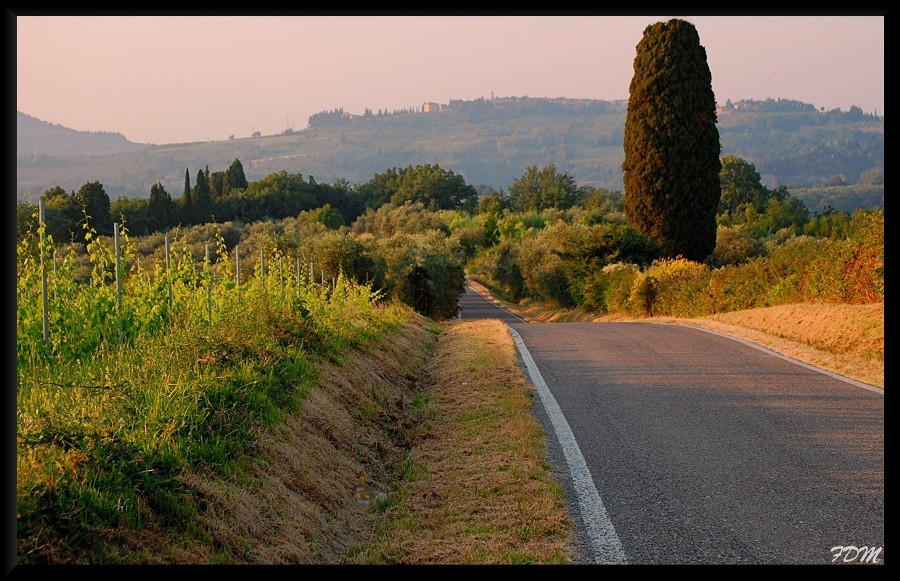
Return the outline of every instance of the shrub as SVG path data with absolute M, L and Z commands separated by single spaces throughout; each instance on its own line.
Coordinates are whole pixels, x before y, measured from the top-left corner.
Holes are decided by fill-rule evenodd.
M 717 231 L 717 238 L 716 247 L 710 258 L 711 265 L 717 267 L 742 263 L 755 256 L 759 255 L 761 251 L 760 245 L 754 238 L 751 232 L 743 225 L 727 226 L 719 225 Z
M 708 283 L 710 270 L 706 265 L 679 257 L 672 259 L 660 259 L 647 272 L 656 282 L 654 300 L 649 311 L 658 316 L 694 317 L 704 314 L 709 307 Z

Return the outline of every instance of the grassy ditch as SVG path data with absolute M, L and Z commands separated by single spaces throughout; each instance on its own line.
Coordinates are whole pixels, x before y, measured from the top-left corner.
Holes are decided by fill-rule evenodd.
M 434 356 L 425 369 L 421 405 L 424 417 L 411 435 L 412 448 L 400 472 L 396 473 L 387 494 L 371 505 L 379 519 L 372 540 L 348 550 L 345 563 L 476 564 L 571 563 L 574 542 L 563 489 L 555 482 L 547 459 L 544 435 L 532 413 L 533 392 L 518 366 L 514 344 L 504 324 L 495 320 L 483 321 L 459 321 L 448 324 L 439 338 Z

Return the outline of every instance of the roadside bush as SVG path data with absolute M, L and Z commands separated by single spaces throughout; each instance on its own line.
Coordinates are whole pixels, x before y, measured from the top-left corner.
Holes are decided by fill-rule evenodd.
M 585 282 L 582 291 L 584 299 L 583 306 L 591 311 L 605 314 L 624 313 L 628 312 L 628 301 L 632 286 L 640 271 L 635 265 L 624 263 L 615 263 L 603 267 L 593 272 Z
M 672 259 L 660 259 L 646 272 L 656 281 L 654 299 L 650 309 L 655 316 L 693 317 L 704 314 L 709 308 L 708 286 L 710 271 L 709 266 L 679 257 Z
M 328 231 L 306 242 L 306 254 L 313 264 L 315 281 L 319 281 L 322 277 L 329 283 L 341 274 L 359 283 L 368 283 L 375 289 L 381 289 L 385 283 L 385 260 L 373 251 L 362 241 L 350 234 L 333 231 Z
M 519 263 L 519 246 L 509 241 L 503 241 L 493 248 L 487 254 L 490 258 L 492 263 L 489 275 L 506 295 L 510 300 L 519 301 L 525 296 L 525 283 Z
M 715 270 L 710 273 L 708 285 L 708 293 L 710 304 L 706 314 L 720 313 L 766 306 L 764 299 L 769 288 L 769 277 L 767 271 L 766 258 L 759 257 L 751 260 L 741 265 L 727 266 Z
M 547 229 L 536 236 L 532 235 L 522 240 L 519 250 L 519 264 L 525 284 L 525 289 L 528 296 L 540 301 L 553 301 L 565 308 L 574 307 L 576 303 L 570 289 L 570 278 L 577 278 L 577 273 L 569 272 L 577 267 L 565 247 L 572 233 L 565 224 Z
M 413 307 L 418 312 L 436 320 L 446 320 L 456 315 L 459 307 L 458 301 L 465 288 L 464 252 L 457 241 L 449 238 L 439 231 L 431 231 L 413 235 L 407 234 L 398 234 L 388 239 L 377 241 L 378 252 L 386 261 L 385 287 L 386 293 Z
M 861 211 L 854 213 L 850 227 L 850 239 L 858 245 L 853 255 L 846 265 L 844 278 L 846 282 L 843 297 L 844 301 L 850 303 L 864 303 L 884 301 L 884 210 Z
M 744 263 L 750 258 L 759 255 L 762 250 L 761 246 L 753 236 L 746 226 L 742 225 L 729 226 L 719 225 L 717 229 L 717 238 L 716 247 L 710 259 L 710 264 L 714 267 Z
M 647 273 L 640 273 L 634 280 L 628 299 L 626 306 L 626 311 L 630 316 L 647 317 L 651 317 L 655 314 L 653 309 L 658 287 L 658 282 L 655 277 Z

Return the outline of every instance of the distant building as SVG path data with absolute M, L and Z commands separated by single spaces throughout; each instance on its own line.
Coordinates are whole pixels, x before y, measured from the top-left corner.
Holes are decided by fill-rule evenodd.
M 441 110 L 441 106 L 437 103 L 431 102 L 424 102 L 422 110 L 427 113 L 430 112 L 437 112 Z

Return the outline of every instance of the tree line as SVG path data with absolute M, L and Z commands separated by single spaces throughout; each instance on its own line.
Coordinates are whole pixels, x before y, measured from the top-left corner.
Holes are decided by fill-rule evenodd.
M 823 230 L 832 235 L 849 222 L 849 214 L 837 214 L 828 209 L 812 221 L 807 207 L 784 187 L 770 189 L 762 185 L 756 166 L 734 156 L 721 157 L 715 104 L 705 52 L 693 25 L 677 19 L 648 26 L 637 48 L 625 126 L 624 194 L 600 188 L 580 187 L 570 175 L 552 165 L 530 166 L 503 191 L 480 193 L 461 176 L 434 164 L 391 168 L 353 187 L 342 179 L 330 185 L 282 171 L 248 184 L 237 158 L 226 171 L 210 173 L 208 167 L 197 172 L 194 184 L 187 169 L 182 197 L 175 199 L 157 182 L 148 200 L 116 200 L 112 204 L 98 181 L 69 194 L 56 187 L 44 193 L 49 231 L 56 240 L 82 241 L 85 221 L 102 234 L 109 234 L 112 221 L 122 221 L 133 235 L 149 234 L 178 226 L 233 222 L 269 222 L 297 217 L 326 229 L 384 238 L 398 234 L 395 222 L 421 225 L 409 235 L 432 230 L 454 235 L 467 260 L 491 249 L 501 272 L 507 266 L 513 283 L 581 255 L 586 265 L 610 265 L 612 258 L 644 267 L 655 259 L 681 259 L 713 265 L 751 257 L 761 239 Z M 580 221 L 579 229 L 565 235 L 581 237 L 574 250 L 566 250 L 568 242 L 552 239 L 553 244 L 541 244 L 535 261 L 512 260 L 515 245 L 543 229 L 554 212 L 564 212 L 566 223 Z M 557 268 L 532 284 L 532 288 L 557 287 L 549 296 L 571 304 L 572 278 Z M 33 226 L 34 209 L 19 203 L 19 234 Z M 436 274 L 416 270 L 424 265 L 415 265 L 419 287 L 435 289 Z M 456 212 L 455 228 L 426 217 L 444 211 Z M 724 241 L 744 249 L 739 252 L 717 252 Z M 371 282 L 379 277 L 361 269 Z

